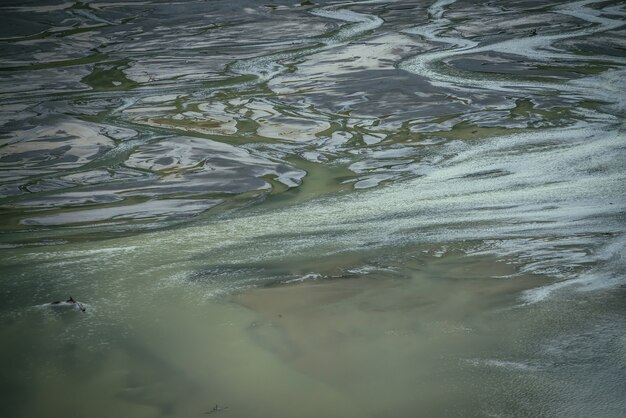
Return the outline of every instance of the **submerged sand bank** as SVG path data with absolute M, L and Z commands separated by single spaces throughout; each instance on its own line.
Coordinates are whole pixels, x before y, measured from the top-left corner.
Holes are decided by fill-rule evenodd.
M 448 254 L 444 257 L 415 260 L 392 274 L 388 272 L 371 273 L 364 277 L 320 279 L 247 290 L 233 300 L 248 309 L 254 318 L 248 331 L 253 344 L 272 355 L 289 368 L 326 385 L 362 409 L 364 416 L 428 417 L 531 416 L 573 416 L 589 409 L 609 417 L 621 409 L 619 387 L 608 391 L 587 390 L 575 382 L 580 378 L 608 378 L 623 386 L 619 373 L 624 343 L 615 313 L 625 309 L 619 297 L 610 298 L 609 304 L 601 294 L 576 302 L 566 298 L 528 305 L 520 302 L 521 291 L 543 284 L 545 278 L 534 276 L 503 277 L 512 266 L 492 259 Z M 603 339 L 592 338 L 602 328 Z M 587 358 L 586 362 L 570 361 L 580 356 Z
M 513 266 L 482 257 L 450 255 L 439 258 L 414 260 L 395 272 L 383 271 L 348 278 L 316 279 L 248 290 L 234 297 L 234 301 L 251 311 L 254 319 L 248 330 L 253 343 L 304 375 L 323 382 L 364 409 L 368 416 L 454 416 L 462 411 L 469 416 L 478 416 L 485 411 L 486 399 L 499 392 L 499 411 L 511 398 L 510 383 L 490 375 L 511 372 L 506 368 L 497 372 L 483 361 L 496 361 L 504 355 L 506 360 L 528 354 L 527 332 L 509 330 L 514 320 L 520 320 L 522 330 L 528 323 L 522 320 L 530 309 L 519 304 L 519 292 L 544 281 L 540 277 L 506 278 L 501 275 L 513 270 Z M 530 397 L 535 388 L 526 388 Z M 526 367 L 525 358 L 519 367 Z

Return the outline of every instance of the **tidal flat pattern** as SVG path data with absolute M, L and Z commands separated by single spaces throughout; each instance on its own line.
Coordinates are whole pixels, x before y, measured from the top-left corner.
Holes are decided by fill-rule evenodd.
M 65 416 L 69 409 L 78 416 L 191 417 L 205 414 L 241 417 L 346 416 L 365 417 L 620 417 L 626 415 L 626 259 L 626 4 L 622 1 L 375 0 L 355 1 L 116 1 L 7 0 L 0 5 L 0 354 L 1 417 Z M 87 310 L 50 310 L 50 303 L 71 295 Z

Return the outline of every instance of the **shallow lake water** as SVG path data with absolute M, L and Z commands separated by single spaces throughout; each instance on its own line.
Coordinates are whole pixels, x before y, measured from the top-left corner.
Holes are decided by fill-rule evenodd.
M 307 1 L 11 1 L 0 6 L 0 417 L 204 417 L 619 417 L 626 415 L 626 132 L 626 7 L 622 1 L 564 1 L 378 0 L 346 2 Z M 61 302 L 72 296 L 84 305 L 85 313 Z

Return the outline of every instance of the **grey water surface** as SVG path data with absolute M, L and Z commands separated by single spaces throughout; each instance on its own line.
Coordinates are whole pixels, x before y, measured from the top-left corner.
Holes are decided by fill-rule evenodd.
M 613 0 L 553 1 L 403 0 L 327 1 L 239 0 L 121 1 L 5 0 L 0 9 L 0 417 L 193 417 L 207 415 L 250 417 L 623 417 L 626 409 L 626 2 Z M 87 309 L 57 309 L 48 303 L 71 296 Z

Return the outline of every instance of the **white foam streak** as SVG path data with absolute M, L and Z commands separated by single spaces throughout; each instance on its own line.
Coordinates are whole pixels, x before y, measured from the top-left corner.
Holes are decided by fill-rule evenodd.
M 572 94 L 579 93 L 593 95 L 597 85 L 592 88 L 586 88 L 580 84 L 571 84 L 515 80 L 500 80 L 476 76 L 469 73 L 462 77 L 437 71 L 433 68 L 433 64 L 448 58 L 474 53 L 493 52 L 513 54 L 541 61 L 548 61 L 557 59 L 568 60 L 585 60 L 583 57 L 557 50 L 551 47 L 556 41 L 590 35 L 616 29 L 624 25 L 624 21 L 602 17 L 599 11 L 584 7 L 598 0 L 588 0 L 569 4 L 555 10 L 558 13 L 569 15 L 599 25 L 593 27 L 567 33 L 510 39 L 479 47 L 477 42 L 460 38 L 440 36 L 439 33 L 451 22 L 443 17 L 443 7 L 453 3 L 453 1 L 439 2 L 435 12 L 430 12 L 437 19 L 427 26 L 415 27 L 404 32 L 420 35 L 431 41 L 445 43 L 453 47 L 445 50 L 421 54 L 406 60 L 400 64 L 400 68 L 427 78 L 433 85 L 451 88 L 483 88 L 502 91 L 537 90 L 554 90 Z M 624 64 L 626 60 L 618 57 L 602 57 L 602 59 Z M 620 71 L 623 79 L 624 72 Z
M 383 20 L 377 16 L 359 13 L 344 9 L 323 8 L 311 12 L 311 14 L 321 17 L 323 17 L 342 21 L 354 24 L 341 29 L 335 36 L 330 38 L 328 42 L 331 45 L 344 42 L 361 34 L 375 29 L 379 27 L 383 24 Z
M 360 249 L 426 243 L 481 241 L 485 244 L 479 251 L 518 261 L 522 272 L 551 275 L 565 282 L 525 295 L 526 301 L 537 301 L 568 284 L 581 283 L 598 287 L 623 282 L 624 260 L 607 247 L 607 234 L 614 237 L 613 246 L 624 239 L 622 216 L 626 205 L 626 175 L 620 165 L 626 156 L 624 134 L 582 124 L 565 130 L 505 136 L 479 144 L 456 142 L 447 144 L 441 153 L 447 157 L 421 177 L 379 188 L 315 201 L 268 212 L 256 209 L 247 216 L 222 220 L 206 226 L 155 234 L 147 245 L 194 252 L 201 251 L 204 257 L 225 260 L 232 264 L 277 261 L 307 253 L 321 256 Z M 585 268 L 600 261 L 605 271 L 592 277 Z
M 364 33 L 380 27 L 384 22 L 378 16 L 354 12 L 349 10 L 328 7 L 313 10 L 309 13 L 316 16 L 348 22 L 347 26 L 343 27 L 334 35 L 326 39 L 310 39 L 297 41 L 298 44 L 308 44 L 312 46 L 308 49 L 282 53 L 278 53 L 237 62 L 230 68 L 233 72 L 241 74 L 251 74 L 257 76 L 259 81 L 267 81 L 284 72 L 286 68 L 281 62 L 294 59 L 344 44 Z M 322 44 L 317 46 L 314 44 Z

